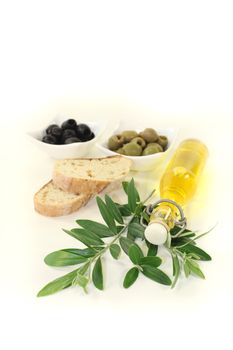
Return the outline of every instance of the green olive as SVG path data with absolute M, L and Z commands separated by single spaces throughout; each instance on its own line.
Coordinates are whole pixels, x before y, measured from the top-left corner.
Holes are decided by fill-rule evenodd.
M 156 142 L 158 139 L 158 135 L 157 133 L 154 129 L 150 128 L 146 128 L 145 130 L 139 133 L 139 136 L 143 138 L 147 143 L 154 142 Z
M 130 130 L 126 130 L 122 132 L 122 136 L 124 137 L 125 141 L 125 142 L 129 142 L 134 138 L 138 136 L 138 133 L 136 131 Z
M 159 144 L 155 143 L 151 143 L 147 145 L 147 146 L 143 151 L 142 155 L 144 156 L 153 154 L 161 152 L 163 152 L 163 150 L 161 146 Z
M 122 146 L 121 148 L 117 149 L 116 152 L 117 153 L 124 155 L 125 155 L 125 152 Z
M 113 136 L 109 138 L 108 143 L 108 148 L 113 151 L 114 151 L 120 148 L 124 143 L 124 141 L 125 141 L 123 136 L 121 135 L 113 135 Z
M 148 142 L 147 147 L 152 148 L 150 147 L 157 148 L 158 152 L 163 152 L 163 150 L 162 146 L 157 143 L 149 143 Z
M 125 155 L 132 156 L 140 156 L 142 153 L 142 147 L 136 143 L 134 143 L 130 142 L 130 143 L 124 145 L 123 148 L 123 149 L 125 153 Z
M 168 144 L 168 138 L 165 136 L 161 135 L 161 137 L 160 135 L 157 141 L 158 144 L 163 147 L 164 150 L 167 146 Z
M 136 137 L 132 139 L 131 142 L 131 143 L 135 143 L 139 145 L 144 149 L 146 147 L 146 143 L 144 139 L 140 137 Z

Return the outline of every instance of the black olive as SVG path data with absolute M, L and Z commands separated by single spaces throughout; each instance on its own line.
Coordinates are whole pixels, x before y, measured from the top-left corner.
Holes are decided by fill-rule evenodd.
M 83 139 L 82 141 L 84 142 L 92 140 L 95 136 L 95 135 L 92 131 L 91 134 L 88 136 L 84 138 Z
M 80 138 L 81 141 L 87 141 L 91 135 L 92 132 L 89 126 L 85 124 L 78 124 L 76 128 L 76 132 L 79 139 Z
M 75 129 L 77 125 L 76 120 L 72 119 L 67 119 L 69 120 L 64 121 L 61 126 L 61 127 L 63 130 L 68 129 L 70 129 L 75 130 Z
M 63 131 L 60 127 L 53 127 L 51 131 L 51 135 L 55 137 L 57 140 L 59 142 L 62 135 Z
M 64 143 L 67 144 L 78 142 L 80 142 L 80 140 L 76 137 L 69 137 L 71 138 L 67 138 Z
M 42 138 L 42 142 L 50 144 L 57 144 L 57 140 L 54 136 L 50 135 L 47 135 Z
M 75 130 L 67 129 L 65 131 L 64 129 L 61 139 L 62 143 L 65 143 L 65 140 L 72 137 L 77 137 Z
M 51 134 L 51 133 L 53 129 L 53 128 L 58 127 L 60 127 L 56 124 L 53 124 L 49 125 L 46 129 L 46 134 L 49 134 L 47 135 Z

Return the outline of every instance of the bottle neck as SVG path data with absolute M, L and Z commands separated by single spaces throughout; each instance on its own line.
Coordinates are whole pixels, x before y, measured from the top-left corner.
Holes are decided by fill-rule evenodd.
M 177 209 L 174 205 L 170 204 L 162 204 L 155 208 L 150 218 L 150 223 L 157 222 L 159 222 L 165 225 L 169 230 L 173 228 L 175 225 L 176 220 L 177 222 L 178 213 Z

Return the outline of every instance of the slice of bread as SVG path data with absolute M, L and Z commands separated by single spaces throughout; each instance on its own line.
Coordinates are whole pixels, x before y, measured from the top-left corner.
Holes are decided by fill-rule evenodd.
M 50 182 L 43 186 L 34 196 L 34 206 L 36 211 L 43 215 L 48 216 L 58 216 L 67 215 L 77 210 L 88 202 L 92 195 L 90 193 L 86 193 L 74 194 L 65 192 L 57 187 L 51 180 Z
M 104 158 L 87 158 L 73 159 L 57 160 L 54 167 L 53 176 L 53 181 L 56 186 L 67 192 L 74 193 L 83 193 L 88 194 L 97 193 L 103 190 L 108 185 L 113 182 L 121 180 L 129 173 L 132 162 L 130 159 L 118 155 Z

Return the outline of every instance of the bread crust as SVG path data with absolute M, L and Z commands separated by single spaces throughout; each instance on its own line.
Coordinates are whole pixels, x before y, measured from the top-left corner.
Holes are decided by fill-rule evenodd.
M 34 207 L 36 211 L 42 215 L 51 217 L 62 216 L 70 214 L 76 211 L 87 204 L 87 203 L 91 197 L 91 194 L 84 194 L 71 202 L 66 204 L 52 204 L 54 205 L 44 203 L 39 200 L 38 196 L 41 191 L 53 181 L 51 180 L 40 189 L 34 196 Z
M 101 180 L 100 179 L 96 180 L 93 178 L 87 178 L 89 179 L 81 178 L 76 178 L 69 176 L 67 176 L 63 174 L 58 171 L 56 171 L 56 166 L 53 171 L 53 180 L 57 187 L 67 192 L 76 194 L 79 193 L 89 193 L 87 194 L 97 193 L 101 192 L 104 189 L 111 183 L 116 180 Z M 116 155 L 118 156 L 114 156 L 95 158 L 77 158 L 80 160 L 91 160 L 93 159 L 98 160 L 115 159 L 119 159 L 124 158 L 121 156 Z M 124 175 L 123 174 L 122 178 L 117 179 L 117 180 L 121 180 L 126 176 Z M 131 164 L 132 164 L 131 160 L 126 160 Z
M 53 173 L 53 180 L 57 187 L 61 188 L 62 190 L 67 192 L 76 194 L 79 193 L 88 193 L 86 194 L 98 193 L 100 192 L 106 187 L 110 184 L 110 181 L 105 181 L 85 179 L 81 179 L 69 177 L 55 171 Z

